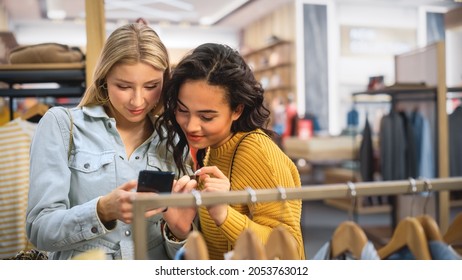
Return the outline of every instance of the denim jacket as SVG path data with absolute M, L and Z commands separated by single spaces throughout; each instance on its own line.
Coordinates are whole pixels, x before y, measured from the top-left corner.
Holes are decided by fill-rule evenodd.
M 116 127 L 115 119 L 108 117 L 102 106 L 70 108 L 73 119 L 73 142 L 70 155 L 68 155 L 70 131 L 70 119 L 64 107 L 53 107 L 43 116 L 38 125 L 31 144 L 30 167 L 30 185 L 26 224 L 27 236 L 39 250 L 49 251 L 49 259 L 69 259 L 83 252 L 96 248 L 104 250 L 108 259 L 133 259 L 134 247 L 131 225 L 118 221 L 114 229 L 107 229 L 99 219 L 96 208 L 99 198 L 129 180 L 137 179 L 139 171 L 144 169 L 174 171 L 178 174 L 171 153 L 166 154 L 165 145 L 158 146 L 159 140 L 155 133 L 134 151 L 130 158 L 126 157 L 125 148 Z M 161 232 L 162 214 L 150 218 L 147 223 L 149 235 L 146 249 L 150 259 L 173 259 L 177 251 L 184 243 L 169 241 Z

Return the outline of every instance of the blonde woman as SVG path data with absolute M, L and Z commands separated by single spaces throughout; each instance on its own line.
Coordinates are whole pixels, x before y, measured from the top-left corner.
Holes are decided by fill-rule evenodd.
M 28 237 L 39 250 L 47 251 L 50 259 L 69 259 L 83 252 L 95 249 L 104 251 L 108 259 L 133 259 L 132 204 L 134 197 L 147 194 L 136 192 L 138 174 L 141 169 L 173 171 L 178 175 L 171 192 L 188 192 L 198 184 L 182 172 L 190 170 L 189 165 L 180 170 L 175 167 L 172 155 L 160 141 L 154 129 L 156 114 L 162 110 L 161 90 L 170 73 L 167 51 L 156 32 L 146 25 L 134 23 L 119 27 L 107 39 L 94 73 L 94 80 L 88 87 L 79 105 L 69 110 L 62 107 L 51 108 L 42 118 L 38 126 L 31 145 L 30 186 L 26 226 Z M 194 209 L 165 208 L 146 211 L 149 234 L 147 248 L 148 256 L 153 259 L 172 259 L 180 248 L 191 229 L 195 213 Z

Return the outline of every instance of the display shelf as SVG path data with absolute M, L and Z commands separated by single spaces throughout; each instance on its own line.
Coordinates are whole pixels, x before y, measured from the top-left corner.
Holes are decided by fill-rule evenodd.
M 252 70 L 256 78 L 261 84 L 265 92 L 265 102 L 271 111 L 271 115 L 274 116 L 276 111 L 273 107 L 275 99 L 284 106 L 287 105 L 289 101 L 289 97 L 295 102 L 294 97 L 296 96 L 295 89 L 295 68 L 293 55 L 294 55 L 293 45 L 292 42 L 283 40 L 276 40 L 266 46 L 243 53 L 244 58 Z M 269 126 L 272 125 L 273 118 L 271 118 Z
M 37 97 L 78 97 L 82 96 L 85 90 L 85 67 L 84 63 L 55 63 L 43 64 L 9 64 L 0 66 L 0 81 L 8 86 L 0 89 L 0 97 L 4 97 L 9 99 L 9 103 L 10 121 L 14 118 L 13 100 L 17 98 Z M 42 84 L 38 87 L 27 87 L 31 84 Z

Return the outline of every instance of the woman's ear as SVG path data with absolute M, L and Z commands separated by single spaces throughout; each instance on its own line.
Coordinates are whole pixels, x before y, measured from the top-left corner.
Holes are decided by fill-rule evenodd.
M 232 121 L 238 120 L 241 115 L 244 109 L 244 105 L 243 104 L 239 104 L 236 108 L 233 113 L 232 119 L 234 120 Z

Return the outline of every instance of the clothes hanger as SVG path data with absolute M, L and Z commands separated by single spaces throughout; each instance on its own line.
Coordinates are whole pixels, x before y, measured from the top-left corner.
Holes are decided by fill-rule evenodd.
M 443 241 L 443 238 L 438 225 L 434 219 L 434 218 L 427 214 L 422 214 L 424 215 L 417 216 L 416 218 L 419 222 L 421 225 L 424 231 L 427 241 Z
M 459 213 L 455 218 L 451 224 L 449 225 L 448 229 L 445 234 L 444 233 L 443 239 L 447 244 L 452 245 L 462 245 L 462 213 Z
M 399 222 L 394 231 L 391 240 L 383 247 L 378 250 L 379 257 L 382 259 L 385 259 L 402 248 L 406 246 L 409 248 L 414 257 L 418 260 L 431 260 L 431 255 L 428 247 L 427 238 L 424 231 L 422 226 L 418 220 L 414 217 L 406 217 Z
M 357 260 L 361 259 L 361 255 L 364 248 L 368 241 L 367 237 L 363 230 L 353 221 L 344 221 L 337 227 L 332 236 L 331 241 L 331 259 L 335 259 L 342 254 L 348 252 L 352 254 Z
M 254 232 L 247 228 L 238 236 L 236 241 L 232 256 L 231 257 L 232 260 L 266 260 L 267 258 L 264 246 L 260 239 L 258 239 Z
M 188 235 L 188 236 L 184 246 L 185 246 L 185 254 L 184 256 L 186 260 L 209 260 L 209 256 L 207 246 L 203 237 L 201 233 L 195 230 Z
M 298 251 L 297 244 L 296 240 L 287 228 L 281 225 L 273 228 L 273 229 L 269 236 L 265 246 L 266 255 L 268 259 L 273 260 L 298 260 L 301 258 Z M 285 188 L 277 186 L 280 196 L 280 200 L 282 201 L 281 208 L 282 206 L 281 212 L 287 211 L 286 206 L 286 202 L 287 196 Z
M 49 107 L 49 106 L 39 102 L 40 103 L 37 103 L 28 109 L 20 116 L 22 120 L 24 120 L 34 122 L 38 122 L 39 119 L 48 111 Z
M 426 209 L 431 192 L 432 188 L 430 181 L 428 179 L 424 179 L 424 183 L 426 190 L 427 194 L 426 199 L 424 203 L 424 209 L 423 214 L 416 217 L 422 226 L 428 241 L 443 241 L 443 238 L 439 227 L 437 223 L 432 216 L 428 215 Z
M 298 253 L 296 240 L 293 236 L 284 226 L 278 226 L 273 229 L 268 238 L 265 248 L 267 259 L 272 260 L 299 260 L 300 258 Z
M 343 222 L 337 227 L 332 236 L 331 241 L 331 259 L 334 259 L 344 253 L 349 252 L 357 259 L 361 259 L 362 250 L 368 242 L 368 238 L 362 229 L 353 220 Z M 346 182 L 349 189 L 352 202 L 350 215 L 350 219 L 353 217 L 353 212 L 355 208 L 356 204 L 356 192 L 354 183 L 350 182 Z

